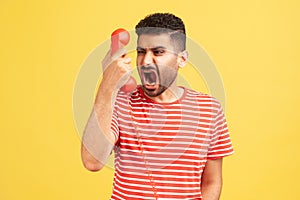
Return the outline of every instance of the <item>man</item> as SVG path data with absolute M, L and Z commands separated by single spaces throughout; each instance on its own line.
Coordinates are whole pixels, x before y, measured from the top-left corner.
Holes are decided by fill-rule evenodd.
M 138 36 L 137 47 L 137 67 L 142 84 L 132 94 L 126 94 L 122 92 L 116 92 L 128 79 L 131 68 L 131 58 L 124 57 L 125 51 L 121 49 L 113 55 L 107 54 L 102 64 L 104 69 L 103 78 L 98 90 L 93 111 L 86 126 L 82 142 L 82 159 L 85 167 L 91 171 L 98 171 L 103 167 L 112 150 L 115 150 L 115 166 L 114 187 L 111 199 L 191 199 L 214 200 L 219 199 L 222 185 L 222 158 L 233 153 L 225 118 L 219 102 L 211 96 L 182 87 L 176 85 L 177 71 L 187 63 L 188 54 L 185 48 L 186 37 L 184 24 L 180 18 L 168 13 L 156 13 L 146 17 L 137 24 L 136 31 Z

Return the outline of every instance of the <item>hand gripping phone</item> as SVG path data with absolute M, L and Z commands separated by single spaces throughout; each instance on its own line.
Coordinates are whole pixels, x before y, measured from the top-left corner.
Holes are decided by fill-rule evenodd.
M 118 29 L 116 29 L 111 35 L 111 54 L 114 54 L 118 49 L 123 47 L 127 45 L 129 43 L 130 37 L 129 32 L 124 29 L 120 28 Z M 136 81 L 131 75 L 130 77 L 126 84 L 121 87 L 120 90 L 126 93 L 130 93 L 136 89 L 137 85 Z M 123 56 L 125 56 L 124 54 Z

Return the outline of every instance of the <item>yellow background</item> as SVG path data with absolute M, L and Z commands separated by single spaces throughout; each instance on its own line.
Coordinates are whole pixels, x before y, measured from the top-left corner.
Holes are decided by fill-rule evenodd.
M 224 160 L 224 185 L 221 200 L 293 200 L 300 199 L 299 181 L 300 158 L 299 153 L 300 126 L 299 128 L 300 98 L 299 89 L 300 57 L 299 1 L 288 0 L 242 1 L 238 0 L 220 1 L 157 0 L 147 1 L 57 1 L 37 1 L 3 0 L 0 4 L 1 39 L 0 43 L 1 131 L 0 200 L 35 199 L 54 200 L 110 199 L 113 171 L 108 167 L 97 173 L 88 172 L 83 168 L 80 158 L 80 140 L 73 121 L 72 100 L 74 83 L 82 62 L 97 45 L 108 39 L 111 32 L 120 26 L 132 30 L 139 19 L 152 12 L 173 12 L 185 21 L 188 36 L 203 46 L 214 61 L 222 77 L 226 93 L 226 113 L 236 153 Z

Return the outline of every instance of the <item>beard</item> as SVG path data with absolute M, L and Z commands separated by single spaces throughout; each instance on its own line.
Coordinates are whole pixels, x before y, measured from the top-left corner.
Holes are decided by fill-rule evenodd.
M 138 68 L 140 78 L 141 78 L 142 85 L 142 89 L 147 96 L 152 97 L 156 97 L 160 95 L 172 85 L 176 79 L 177 75 L 177 70 L 171 67 L 165 66 L 159 66 L 161 67 L 154 66 L 150 66 L 144 67 L 146 66 L 140 66 L 142 67 Z

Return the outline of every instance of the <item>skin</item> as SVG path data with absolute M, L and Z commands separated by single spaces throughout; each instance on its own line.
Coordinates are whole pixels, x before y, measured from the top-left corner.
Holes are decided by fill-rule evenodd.
M 116 139 L 110 130 L 110 126 L 112 118 L 113 107 L 116 94 L 120 87 L 127 82 L 131 69 L 131 60 L 125 56 L 123 57 L 125 50 L 121 49 L 112 56 L 108 53 L 102 63 L 104 74 L 98 90 L 94 105 L 94 107 L 85 129 L 82 141 L 81 155 L 84 166 L 90 171 L 99 171 L 105 164 L 114 146 Z M 156 70 L 159 77 L 158 83 L 150 87 L 142 86 L 143 90 L 147 96 L 157 102 L 167 103 L 177 101 L 183 94 L 183 89 L 176 85 L 176 78 L 178 69 L 187 63 L 187 51 L 177 52 L 171 42 L 168 34 L 162 34 L 158 35 L 142 35 L 138 38 L 137 47 L 137 67 L 141 78 L 143 81 L 143 68 L 152 67 Z M 208 160 L 205 167 L 202 177 L 201 184 L 203 200 L 218 200 L 220 196 L 222 185 L 222 158 L 215 160 Z
M 112 118 L 113 108 L 114 100 L 115 102 L 116 91 L 118 91 L 120 87 L 126 83 L 129 77 L 131 69 L 131 62 L 130 58 L 125 57 L 121 56 L 126 53 L 125 49 L 120 49 L 112 56 L 110 50 L 107 54 L 102 63 L 103 71 L 103 78 L 98 89 L 93 109 L 90 116 L 85 128 L 82 140 L 81 151 L 82 162 L 86 169 L 90 171 L 98 171 L 103 168 L 111 152 L 116 141 L 116 139 L 111 132 L 110 126 Z
M 203 196 L 202 200 L 219 200 L 221 192 L 222 186 L 222 159 L 218 159 L 214 160 L 208 160 L 205 167 L 204 171 L 202 175 L 201 184 L 201 188 L 202 196 Z
M 182 52 L 177 52 L 175 48 L 170 39 L 170 37 L 166 32 L 165 34 L 155 35 L 150 35 L 146 34 L 139 37 L 137 44 L 137 67 L 143 84 L 142 71 L 142 67 L 150 67 L 155 68 L 158 73 L 159 83 L 155 85 L 155 89 L 150 91 L 144 85 L 142 88 L 146 95 L 150 98 L 158 102 L 172 102 L 176 100 L 181 97 L 183 93 L 183 89 L 176 86 L 176 80 L 178 69 L 186 64 L 187 60 L 187 55 L 186 51 Z

